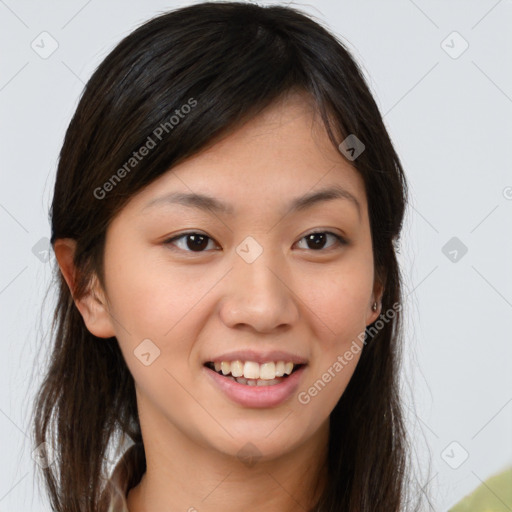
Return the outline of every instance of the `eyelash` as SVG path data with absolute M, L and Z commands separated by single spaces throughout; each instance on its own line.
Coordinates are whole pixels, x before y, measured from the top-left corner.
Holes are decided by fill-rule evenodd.
M 299 241 L 301 241 L 307 237 L 311 235 L 318 234 L 324 234 L 333 236 L 336 240 L 338 246 L 344 246 L 348 244 L 347 240 L 340 235 L 329 231 L 319 231 L 310 232 L 303 236 Z M 185 232 L 164 241 L 163 244 L 170 246 L 176 241 L 190 235 L 200 235 L 210 240 L 214 240 L 207 235 L 203 233 L 195 231 L 191 231 L 189 232 Z M 204 250 L 202 251 L 193 251 L 186 249 L 172 248 L 172 250 L 176 250 L 190 253 L 195 254 L 199 254 L 207 251 Z M 323 252 L 327 251 L 333 247 L 325 249 L 324 248 L 316 250 L 312 249 L 305 249 L 314 252 Z

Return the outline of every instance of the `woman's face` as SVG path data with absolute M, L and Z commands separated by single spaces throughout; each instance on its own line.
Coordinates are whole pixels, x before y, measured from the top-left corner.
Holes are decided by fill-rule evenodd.
M 374 283 L 373 254 L 363 179 L 330 142 L 321 124 L 301 94 L 278 103 L 204 152 L 175 167 L 134 197 L 108 227 L 105 250 L 105 293 L 112 332 L 97 335 L 115 335 L 136 384 L 139 412 L 144 431 L 163 438 L 171 431 L 197 445 L 233 456 L 248 446 L 269 460 L 299 447 L 327 427 L 330 414 L 348 384 L 360 357 L 361 333 L 380 314 L 371 310 L 381 291 Z M 224 362 L 222 369 L 255 381 L 253 386 L 217 373 L 206 365 Z M 275 371 L 282 374 L 282 363 L 304 363 L 297 373 L 272 381 Z M 327 188 L 342 191 L 336 195 L 314 196 Z

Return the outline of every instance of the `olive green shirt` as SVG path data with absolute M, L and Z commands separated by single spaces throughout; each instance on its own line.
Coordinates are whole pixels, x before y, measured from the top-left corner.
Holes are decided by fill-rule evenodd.
M 491 477 L 480 485 L 470 494 L 464 498 L 447 512 L 512 512 L 512 467 L 504 471 Z

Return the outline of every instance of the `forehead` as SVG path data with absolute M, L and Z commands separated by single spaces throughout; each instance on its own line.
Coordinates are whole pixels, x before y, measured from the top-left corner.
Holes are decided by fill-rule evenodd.
M 330 141 L 321 120 L 309 98 L 303 94 L 297 93 L 280 100 L 241 126 L 231 131 L 219 140 L 168 171 L 135 197 L 132 206 L 140 212 L 146 212 L 156 205 L 174 201 L 199 206 L 210 207 L 227 214 L 236 215 L 243 209 L 256 206 L 260 208 L 274 208 L 283 201 L 298 210 L 315 194 L 329 189 L 331 194 L 337 194 L 351 202 L 361 216 L 366 207 L 366 197 L 364 183 L 359 173 L 341 154 Z

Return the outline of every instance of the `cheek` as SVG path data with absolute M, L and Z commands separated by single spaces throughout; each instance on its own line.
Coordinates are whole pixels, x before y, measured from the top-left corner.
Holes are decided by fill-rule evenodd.
M 297 397 L 298 401 L 320 417 L 329 415 L 346 388 L 354 372 L 360 357 L 363 345 L 367 311 L 373 285 L 373 276 L 372 261 L 365 261 L 364 254 L 349 260 L 345 260 L 328 272 L 324 270 L 316 275 L 309 275 L 302 292 L 306 298 L 304 310 L 309 319 L 309 323 L 314 329 L 313 336 L 314 342 L 312 358 L 314 362 L 310 369 L 310 374 L 304 386 Z
M 208 312 L 209 298 L 217 283 L 223 274 L 216 271 L 208 274 L 198 272 L 198 267 L 192 265 L 188 267 L 170 264 L 164 257 L 157 257 L 147 264 L 147 253 L 132 251 L 129 259 L 117 259 L 111 252 L 110 265 L 106 271 L 109 278 L 107 285 L 111 299 L 113 316 L 116 320 L 116 335 L 126 362 L 138 386 L 151 396 L 159 396 L 159 389 L 167 389 L 168 394 L 175 390 L 177 394 L 172 400 L 180 400 L 179 385 L 172 376 L 183 382 L 190 378 L 191 361 L 196 340 Z M 149 353 L 146 359 L 154 360 L 147 368 L 140 359 L 141 353 Z M 166 401 L 171 397 L 164 394 L 159 397 Z
M 214 285 L 219 276 L 213 275 L 209 276 L 205 275 L 198 276 L 197 269 L 173 265 L 161 258 L 157 258 L 148 263 L 147 258 L 142 251 L 138 254 L 132 251 L 130 258 L 116 260 L 113 253 L 108 266 L 106 261 L 106 273 L 109 277 L 107 287 L 111 303 L 111 312 L 120 325 L 117 330 L 125 336 L 128 331 L 135 340 L 147 338 L 167 339 L 186 317 L 190 314 L 205 295 Z
M 317 336 L 319 340 L 329 341 L 329 344 L 339 344 L 348 337 L 359 334 L 364 328 L 373 286 L 373 270 L 371 265 L 365 265 L 361 261 L 354 264 L 341 265 L 331 268 L 327 273 L 324 269 L 315 273 L 310 273 L 302 282 L 300 295 L 307 307 L 308 314 L 311 319 L 317 319 L 314 323 L 318 329 Z

